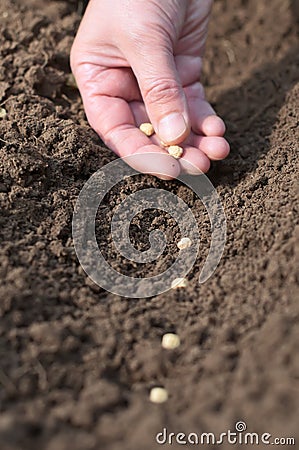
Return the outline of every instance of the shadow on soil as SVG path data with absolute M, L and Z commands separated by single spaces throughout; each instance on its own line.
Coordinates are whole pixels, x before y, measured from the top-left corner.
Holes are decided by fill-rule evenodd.
M 208 175 L 214 185 L 227 184 L 235 187 L 247 172 L 252 172 L 257 166 L 258 160 L 266 154 L 270 147 L 270 136 L 277 119 L 279 111 L 285 102 L 286 96 L 299 79 L 299 59 L 298 48 L 293 47 L 278 63 L 268 63 L 254 72 L 249 79 L 238 88 L 229 90 L 217 98 L 217 111 L 221 117 L 224 117 L 227 127 L 227 137 L 231 146 L 231 152 L 228 158 L 215 164 Z

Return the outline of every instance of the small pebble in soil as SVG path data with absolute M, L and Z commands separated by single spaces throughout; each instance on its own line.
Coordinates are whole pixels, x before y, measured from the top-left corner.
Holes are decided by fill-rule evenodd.
M 183 288 L 187 287 L 188 282 L 186 278 L 177 278 L 172 281 L 171 286 L 172 289 Z
M 167 146 L 167 150 L 170 155 L 177 159 L 178 159 L 182 156 L 183 152 L 183 148 L 177 145 L 172 145 L 168 147 Z
M 174 333 L 167 333 L 163 335 L 162 340 L 162 347 L 165 349 L 173 349 L 177 348 L 180 344 L 180 339 L 178 335 Z
M 153 135 L 155 133 L 154 128 L 151 123 L 142 123 L 139 127 L 139 128 L 145 135 L 149 137 Z
M 187 248 L 189 248 L 190 247 L 192 242 L 191 241 L 189 238 L 185 237 L 183 238 L 177 243 L 177 247 L 181 250 Z
M 7 111 L 3 108 L 0 108 L 0 119 L 4 119 L 7 115 Z
M 159 387 L 155 387 L 151 389 L 149 397 L 151 402 L 160 404 L 166 402 L 168 399 L 168 393 L 165 388 Z

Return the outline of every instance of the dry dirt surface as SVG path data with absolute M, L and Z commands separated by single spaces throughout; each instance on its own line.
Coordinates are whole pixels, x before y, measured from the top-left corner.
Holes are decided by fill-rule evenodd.
M 271 433 L 273 437 L 295 437 L 299 443 L 298 410 L 299 399 L 298 320 L 298 228 L 297 178 L 299 89 L 298 4 L 287 0 L 224 0 L 215 2 L 211 23 L 203 79 L 209 99 L 226 121 L 232 150 L 227 160 L 214 164 L 209 176 L 221 198 L 226 213 L 228 233 L 224 255 L 213 277 L 200 287 L 197 275 L 209 245 L 210 231 L 206 212 L 192 192 L 177 181 L 165 182 L 142 174 L 134 181 L 127 180 L 107 196 L 99 217 L 99 241 L 104 240 L 107 259 L 130 275 L 147 276 L 155 270 L 164 270 L 176 254 L 179 231 L 168 216 L 154 210 L 146 212 L 133 221 L 131 235 L 137 247 L 148 249 L 148 232 L 157 227 L 166 232 L 169 242 L 164 256 L 157 265 L 137 267 L 118 258 L 110 239 L 108 218 L 129 193 L 147 186 L 167 189 L 185 200 L 199 221 L 202 252 L 190 274 L 188 287 L 147 299 L 122 298 L 104 291 L 91 282 L 79 265 L 72 242 L 71 225 L 73 208 L 81 188 L 92 173 L 115 158 L 87 124 L 78 91 L 69 85 L 69 50 L 80 19 L 80 6 L 75 1 L 1 0 L 0 67 L 0 104 L 8 113 L 0 122 L 0 274 L 0 450 L 134 450 L 159 448 L 154 436 L 165 426 L 169 432 L 224 432 L 235 427 L 237 420 L 246 421 L 248 432 Z M 170 395 L 166 403 L 158 405 L 149 402 L 149 391 L 154 386 L 164 386 Z M 182 344 L 175 350 L 161 349 L 161 336 L 167 332 L 177 332 Z M 170 448 L 182 448 L 174 443 Z

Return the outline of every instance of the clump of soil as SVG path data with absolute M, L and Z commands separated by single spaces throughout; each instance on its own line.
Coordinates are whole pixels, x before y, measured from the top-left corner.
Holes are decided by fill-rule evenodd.
M 115 158 L 87 124 L 78 92 L 69 83 L 69 50 L 81 17 L 76 1 L 2 0 L 0 7 L 0 105 L 8 114 L 0 120 L 0 274 L 0 434 L 1 450 L 38 450 L 154 449 L 155 435 L 165 427 L 171 432 L 224 432 L 240 420 L 246 421 L 248 431 L 299 438 L 297 422 L 298 412 L 298 273 L 298 206 L 296 189 L 298 146 L 299 58 L 296 2 L 288 1 L 232 0 L 216 1 L 211 22 L 203 79 L 208 97 L 227 124 L 232 153 L 225 161 L 214 164 L 209 175 L 223 202 L 228 225 L 228 237 L 224 255 L 214 276 L 205 284 L 198 285 L 198 271 L 209 247 L 210 231 L 208 218 L 201 204 L 188 189 L 175 182 L 163 182 L 148 176 L 142 176 L 108 195 L 105 207 L 112 211 L 132 190 L 146 186 L 166 188 L 180 196 L 190 207 L 200 223 L 202 253 L 188 277 L 187 288 L 173 290 L 152 299 L 128 299 L 107 293 L 91 282 L 79 265 L 72 242 L 71 225 L 73 208 L 83 184 L 96 170 Z M 142 249 L 148 249 L 148 233 L 158 226 L 167 233 L 169 249 L 153 270 L 164 270 L 171 262 L 181 236 L 169 217 L 152 212 L 136 218 L 131 230 L 132 240 Z M 136 268 L 117 259 L 114 248 L 109 244 L 109 228 L 104 223 L 102 232 L 107 234 L 106 257 L 134 277 Z M 158 405 L 149 402 L 149 391 L 156 386 L 166 387 L 169 397 L 166 403 Z M 168 332 L 179 334 L 181 345 L 172 351 L 161 348 L 161 337 Z M 145 267 L 137 276 L 149 276 Z

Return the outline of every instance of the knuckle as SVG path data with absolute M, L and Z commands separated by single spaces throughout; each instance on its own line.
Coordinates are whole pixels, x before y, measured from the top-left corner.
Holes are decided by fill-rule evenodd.
M 199 82 L 197 82 L 185 88 L 185 91 L 187 95 L 189 100 L 197 100 L 199 99 L 204 100 L 205 98 L 205 93 L 203 85 Z
M 155 103 L 164 104 L 170 102 L 168 101 L 176 100 L 180 92 L 180 88 L 175 80 L 166 79 L 162 80 L 160 79 L 156 81 L 151 81 L 144 91 L 144 98 L 145 102 L 153 104 Z

